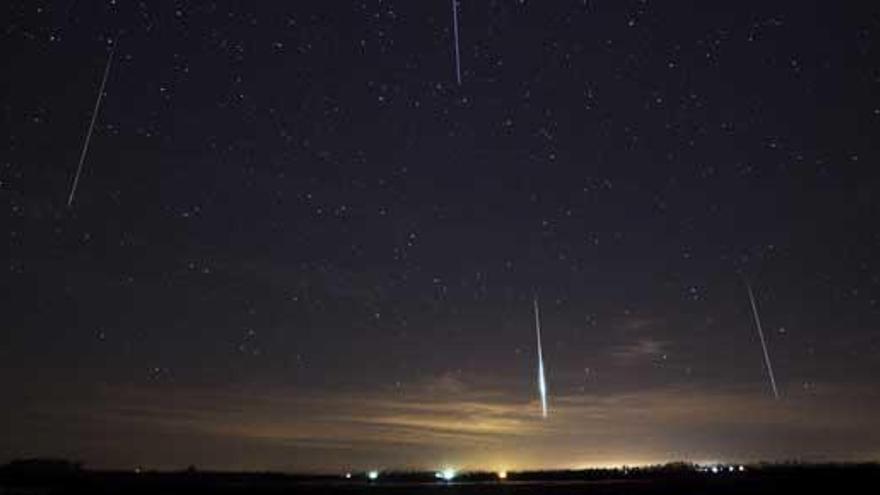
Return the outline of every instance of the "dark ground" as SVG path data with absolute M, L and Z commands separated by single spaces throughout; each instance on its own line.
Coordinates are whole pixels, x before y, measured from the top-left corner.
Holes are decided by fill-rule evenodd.
M 388 475 L 380 482 L 348 481 L 332 477 L 300 477 L 287 475 L 186 472 L 164 473 L 97 472 L 78 470 L 12 470 L 5 467 L 0 478 L 0 494 L 54 494 L 58 493 L 139 494 L 362 494 L 525 494 L 686 494 L 875 493 L 880 483 L 880 469 L 877 465 L 841 466 L 780 466 L 751 468 L 746 473 L 702 473 L 691 470 L 651 470 L 623 472 L 617 471 L 599 471 L 511 474 L 511 479 L 504 481 L 480 481 L 480 475 L 472 475 L 472 481 L 453 482 L 415 481 L 420 475 Z

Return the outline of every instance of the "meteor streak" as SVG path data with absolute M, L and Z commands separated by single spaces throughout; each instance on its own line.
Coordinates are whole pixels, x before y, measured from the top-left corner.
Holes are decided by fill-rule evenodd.
M 538 365 L 538 383 L 542 409 L 542 415 L 544 419 L 548 416 L 547 394 L 542 349 L 541 334 L 539 312 L 537 297 L 533 298 L 535 319 L 537 343 Z
M 458 15 L 458 0 L 452 0 L 453 18 L 453 24 L 455 47 L 456 77 L 457 76 L 457 84 L 460 86 L 462 82 L 461 77 L 459 42 Z
M 770 382 L 775 399 L 779 400 L 779 396 L 774 374 L 769 355 L 759 315 L 755 298 L 751 286 L 746 281 L 746 284 L 750 301 L 753 312 L 755 323 L 760 339 L 762 347 L 764 359 Z
M 78 166 L 71 188 L 68 198 L 67 204 L 68 208 L 72 205 L 82 171 L 89 146 L 90 141 L 97 118 L 108 78 L 115 50 L 115 44 L 111 49 L 109 53 L 102 80 L 93 110 L 91 120 L 83 146 L 80 157 Z

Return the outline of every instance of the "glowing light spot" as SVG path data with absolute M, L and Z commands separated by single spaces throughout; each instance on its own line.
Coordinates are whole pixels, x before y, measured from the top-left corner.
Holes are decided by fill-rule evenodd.
M 352 478 L 352 474 L 349 472 L 345 474 L 345 478 L 347 479 L 351 479 Z
M 457 474 L 455 470 L 450 468 L 446 468 L 435 475 L 437 477 L 446 481 L 450 481 L 454 479 Z
M 507 479 L 507 472 L 505 471 L 500 471 L 497 473 L 497 477 L 502 480 Z
M 367 474 L 368 479 L 370 480 L 374 480 L 378 479 L 379 476 L 379 472 L 374 470 L 375 471 L 369 471 Z

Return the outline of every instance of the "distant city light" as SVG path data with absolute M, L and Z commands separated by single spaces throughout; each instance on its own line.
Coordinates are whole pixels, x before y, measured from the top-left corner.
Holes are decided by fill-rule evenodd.
M 744 472 L 745 471 L 745 467 L 742 465 L 741 464 L 738 468 L 739 473 L 740 472 Z
M 352 475 L 350 472 L 348 472 L 345 474 L 345 478 L 347 479 L 351 479 Z
M 446 481 L 450 481 L 455 478 L 456 474 L 457 474 L 455 470 L 450 468 L 447 468 L 438 473 L 437 472 L 437 477 L 441 478 Z
M 719 473 L 719 467 L 717 466 L 713 466 L 711 467 L 711 471 L 714 475 L 715 474 Z
M 378 479 L 379 475 L 379 472 L 374 470 L 373 471 L 369 471 L 367 474 L 368 479 L 370 480 L 374 480 Z
M 497 477 L 502 480 L 507 479 L 507 472 L 502 470 L 497 473 Z

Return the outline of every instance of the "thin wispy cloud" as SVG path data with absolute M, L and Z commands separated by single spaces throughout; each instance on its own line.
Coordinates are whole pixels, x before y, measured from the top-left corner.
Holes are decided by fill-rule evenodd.
M 494 456 L 547 462 L 546 452 L 552 445 L 556 464 L 570 465 L 572 457 L 582 462 L 599 462 L 603 459 L 655 459 L 661 462 L 665 457 L 727 456 L 731 457 L 760 456 L 741 446 L 741 437 L 779 437 L 780 444 L 774 454 L 785 453 L 786 442 L 830 433 L 849 439 L 872 424 L 870 404 L 880 405 L 879 394 L 829 385 L 807 393 L 791 394 L 782 401 L 768 401 L 761 388 L 728 387 L 711 390 L 682 386 L 669 386 L 620 393 L 557 395 L 550 419 L 541 421 L 534 402 L 512 399 L 494 389 L 474 387 L 458 379 L 454 388 L 437 387 L 450 379 L 441 375 L 406 393 L 379 391 L 372 393 L 307 395 L 282 388 L 259 391 L 231 388 L 222 391 L 190 389 L 167 395 L 151 389 L 108 389 L 100 407 L 82 406 L 68 413 L 105 425 L 109 431 L 134 428 L 144 432 L 173 432 L 288 449 L 301 453 L 327 450 L 369 452 L 391 449 L 402 457 L 389 462 L 404 463 L 419 451 L 439 452 L 474 465 L 487 462 L 489 451 Z M 864 445 L 852 445 L 851 454 L 866 451 L 880 436 L 862 435 Z M 699 448 L 681 446 L 698 431 L 704 439 Z M 601 453 L 589 450 L 589 445 L 602 445 Z M 854 410 L 859 400 L 865 405 Z

